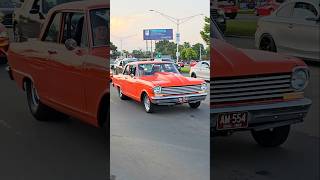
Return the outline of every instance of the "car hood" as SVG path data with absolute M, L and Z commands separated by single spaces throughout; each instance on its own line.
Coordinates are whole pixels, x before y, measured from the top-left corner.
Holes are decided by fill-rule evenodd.
M 160 72 L 162 73 L 155 73 L 154 75 L 150 76 L 146 76 L 140 77 L 140 79 L 145 81 L 150 82 L 155 86 L 167 87 L 174 86 L 179 86 L 196 85 L 204 83 L 204 81 L 202 80 L 191 78 L 186 77 L 180 74 L 172 73 L 166 73 Z
M 211 59 L 213 60 L 213 64 L 211 67 L 211 78 L 224 77 L 241 76 L 261 74 L 282 73 L 291 72 L 294 67 L 299 66 L 306 66 L 304 62 L 297 58 L 292 57 L 282 54 L 264 51 L 258 50 L 238 49 L 227 43 L 223 41 L 215 39 L 213 44 L 211 47 Z

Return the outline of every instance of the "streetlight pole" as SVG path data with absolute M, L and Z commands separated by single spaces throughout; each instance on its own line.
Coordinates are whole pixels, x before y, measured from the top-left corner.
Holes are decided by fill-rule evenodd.
M 177 27 L 176 36 L 176 40 L 177 48 L 176 52 L 177 62 L 179 61 L 180 54 L 179 50 L 180 40 L 180 25 L 189 21 L 194 18 L 198 16 L 202 16 L 204 14 L 198 14 L 191 16 L 183 18 L 176 18 L 165 14 L 156 10 L 149 10 L 149 11 L 157 13 L 174 23 L 175 23 Z

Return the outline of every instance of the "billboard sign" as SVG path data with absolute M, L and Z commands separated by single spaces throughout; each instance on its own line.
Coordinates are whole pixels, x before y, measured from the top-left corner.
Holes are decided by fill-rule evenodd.
M 147 29 L 143 31 L 143 39 L 146 40 L 173 40 L 173 29 Z

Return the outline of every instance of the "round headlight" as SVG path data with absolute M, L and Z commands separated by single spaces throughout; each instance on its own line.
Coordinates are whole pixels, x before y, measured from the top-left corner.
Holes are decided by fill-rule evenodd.
M 154 94 L 161 94 L 161 88 L 162 87 L 158 86 L 153 88 Z
M 307 68 L 298 68 L 294 69 L 294 70 L 292 74 L 291 85 L 294 89 L 298 91 L 302 91 L 307 85 L 309 80 L 309 72 Z
M 205 83 L 204 82 L 201 86 L 201 90 L 204 91 L 208 90 L 207 89 L 207 84 Z

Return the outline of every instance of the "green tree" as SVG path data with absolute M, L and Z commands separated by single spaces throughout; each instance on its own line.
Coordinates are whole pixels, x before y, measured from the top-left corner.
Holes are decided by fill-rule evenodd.
M 200 34 L 202 38 L 206 43 L 209 47 L 210 45 L 210 21 L 211 21 L 209 17 L 205 17 L 205 24 L 202 31 L 201 30 Z
M 170 55 L 170 56 L 175 58 L 176 56 L 176 43 L 168 41 L 169 40 L 162 40 L 164 41 L 160 41 L 156 43 L 155 54 L 159 53 L 163 55 Z
M 121 55 L 121 54 L 118 50 L 117 46 L 116 46 L 111 42 L 110 41 L 110 45 L 111 57 L 112 59 L 116 59 L 117 57 Z
M 185 60 L 188 60 L 197 59 L 198 55 L 198 54 L 194 49 L 190 48 L 184 48 L 181 52 L 181 58 Z
M 145 56 L 144 52 L 140 49 L 141 50 L 133 50 L 131 54 L 132 54 L 133 57 L 138 58 L 144 58 Z
M 197 55 L 196 59 L 200 59 L 200 47 L 201 49 L 201 53 L 202 57 L 206 55 L 206 51 L 203 44 L 199 43 L 197 43 L 193 45 L 192 48 L 196 53 L 197 51 L 198 57 Z

